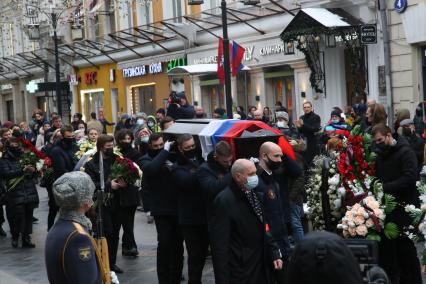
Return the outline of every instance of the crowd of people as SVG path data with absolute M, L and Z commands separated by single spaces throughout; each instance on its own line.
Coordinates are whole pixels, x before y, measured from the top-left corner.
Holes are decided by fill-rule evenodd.
M 261 144 L 257 159 L 235 159 L 230 144 L 224 141 L 217 143 L 205 162 L 201 157 L 201 149 L 192 135 L 184 134 L 174 137 L 162 132 L 172 126 L 177 119 L 201 118 L 205 117 L 202 107 L 189 105 L 185 95 L 175 93 L 167 110 L 161 108 L 153 115 L 138 113 L 134 115 L 123 114 L 116 125 L 107 121 L 101 113 L 92 113 L 89 121 L 84 122 L 82 114 L 76 113 L 70 125 L 64 125 L 59 115 L 53 113 L 48 117 L 40 110 L 34 111 L 32 122 L 4 122 L 0 131 L 0 168 L 1 190 L 0 223 L 4 224 L 6 215 L 10 227 L 11 245 L 17 249 L 21 237 L 23 248 L 35 248 L 31 239 L 34 209 L 38 207 L 39 201 L 36 184 L 47 189 L 49 210 L 47 224 L 46 263 L 50 283 L 100 283 L 99 265 L 94 262 L 85 266 L 86 257 L 97 250 L 88 240 L 71 239 L 69 247 L 78 246 L 80 240 L 88 246 L 90 251 L 67 252 L 61 258 L 76 258 L 59 265 L 58 251 L 65 250 L 60 244 L 74 231 L 83 236 L 95 231 L 96 211 L 93 207 L 103 206 L 103 228 L 109 247 L 109 266 L 116 274 L 125 272 L 116 263 L 122 228 L 122 255 L 133 257 L 139 254 L 134 234 L 136 211 L 141 205 L 155 224 L 158 236 L 157 259 L 158 283 L 181 283 L 185 249 L 188 260 L 188 283 L 201 283 L 206 258 L 211 252 L 216 283 L 315 283 L 315 276 L 300 268 L 307 260 L 300 256 L 301 251 L 316 247 L 309 244 L 316 240 L 326 239 L 349 258 L 353 257 L 343 242 L 334 236 L 320 235 L 316 238 L 304 238 L 304 226 L 305 176 L 314 157 L 327 148 L 328 139 L 346 135 L 356 124 L 374 137 L 374 150 L 378 152 L 377 175 L 383 182 L 385 192 L 394 193 L 397 200 L 414 204 L 416 198 L 415 183 L 418 179 L 424 162 L 423 109 L 420 103 L 413 120 L 408 110 L 398 110 L 392 127 L 386 126 L 387 116 L 384 106 L 372 101 L 343 108 L 334 107 L 324 128 L 311 103 L 307 101 L 303 104 L 304 115 L 293 121 L 291 114 L 278 101 L 273 112 L 267 106 L 262 110 L 249 106 L 247 115 L 241 106 L 237 107 L 233 118 L 262 121 L 280 130 L 292 146 L 296 155 L 295 160 L 283 154 L 281 147 L 271 141 Z M 395 283 L 421 283 L 420 267 L 415 248 L 411 240 L 402 237 L 395 240 L 380 242 L 381 265 Z M 111 169 L 118 155 L 128 158 L 139 167 L 143 174 L 141 184 L 128 184 L 121 178 L 110 179 Z M 53 174 L 37 177 L 35 166 L 24 165 L 20 158 L 28 150 L 28 142 L 52 160 Z M 327 283 L 341 283 L 340 273 L 317 271 L 317 276 L 329 279 Z M 398 211 L 392 216 L 397 224 L 405 224 L 405 213 Z M 217 108 L 212 115 L 217 119 L 225 119 L 225 110 Z M 103 189 L 109 198 L 97 201 L 95 192 Z M 352 275 L 354 280 L 347 283 L 362 283 L 360 273 L 355 271 Z M 93 273 L 91 282 L 83 281 L 82 274 Z M 107 126 L 115 126 L 114 135 L 107 135 Z M 22 175 L 22 180 L 10 189 L 12 183 Z M 4 228 L 0 226 L 0 236 L 7 236 Z M 307 276 L 314 282 L 302 282 Z

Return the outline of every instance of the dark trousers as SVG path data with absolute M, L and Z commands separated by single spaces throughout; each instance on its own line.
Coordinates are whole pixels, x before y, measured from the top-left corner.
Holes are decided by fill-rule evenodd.
M 209 242 L 208 239 L 208 232 L 207 225 L 181 225 L 182 232 L 186 247 L 188 255 L 188 284 L 201 284 L 202 272 L 204 267 L 208 249 Z
M 32 232 L 32 220 L 34 208 L 34 204 L 19 204 L 17 205 L 7 206 L 6 210 L 7 210 L 8 219 L 10 222 L 10 229 L 13 239 L 18 239 L 19 235 L 26 236 L 30 235 Z
M 417 256 L 417 251 L 413 241 L 406 237 L 401 237 L 394 240 L 383 238 L 379 244 L 379 255 L 380 259 L 379 261 L 380 265 L 387 273 L 392 284 L 421 284 L 422 280 L 420 264 L 419 260 Z
M 0 227 L 5 221 L 4 214 L 3 205 L 0 204 Z
M 123 228 L 122 245 L 122 247 L 126 249 L 137 248 L 134 235 L 134 222 L 136 209 L 137 207 L 135 206 L 133 207 L 121 207 L 120 210 L 121 220 L 121 224 Z
M 110 267 L 114 266 L 116 264 L 116 260 L 119 242 L 119 234 L 121 226 L 121 218 L 120 213 L 118 209 L 114 210 L 111 208 L 103 206 L 103 215 L 104 233 L 107 240 L 108 246 L 109 257 Z
M 56 216 L 59 210 L 59 208 L 56 204 L 53 194 L 51 185 L 50 185 L 45 189 L 47 189 L 48 195 L 48 204 L 49 208 L 48 215 L 48 232 L 50 229 L 54 224 Z
M 157 275 L 159 284 L 179 284 L 181 279 L 183 264 L 184 251 L 182 234 L 179 225 L 177 216 L 154 216 L 157 233 L 157 239 L 158 243 L 157 252 Z

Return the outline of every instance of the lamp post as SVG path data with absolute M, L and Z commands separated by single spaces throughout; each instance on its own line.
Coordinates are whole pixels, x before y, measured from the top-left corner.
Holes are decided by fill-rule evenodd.
M 58 18 L 58 14 L 57 14 L 53 12 L 49 15 L 51 15 L 52 26 L 53 30 L 54 52 L 55 60 L 55 87 L 57 103 L 57 109 L 58 115 L 62 117 L 62 102 L 61 91 L 60 74 L 59 55 L 58 48 L 57 27 Z
M 229 44 L 227 24 L 227 17 L 226 0 L 222 0 L 221 3 L 222 16 L 223 38 L 223 50 L 224 64 L 225 86 L 225 97 L 227 116 L 230 120 L 233 116 L 232 109 L 232 104 L 231 83 L 231 79 L 229 51 Z M 217 59 L 220 60 L 222 59 Z

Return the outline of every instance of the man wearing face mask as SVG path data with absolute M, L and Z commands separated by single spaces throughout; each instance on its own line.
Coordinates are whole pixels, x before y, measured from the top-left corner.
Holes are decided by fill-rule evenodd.
M 198 155 L 194 138 L 189 134 L 183 134 L 178 137 L 177 142 L 179 151 L 176 163 L 172 171 L 172 182 L 178 193 L 178 210 L 179 224 L 181 228 L 188 254 L 188 271 L 189 283 L 201 283 L 202 273 L 205 263 L 208 246 L 208 234 L 206 218 L 206 212 L 201 188 L 196 174 L 201 162 Z
M 298 136 L 298 132 L 296 127 L 291 123 L 290 122 L 288 113 L 284 111 L 277 111 L 275 114 L 276 118 L 276 122 L 275 127 L 281 131 L 286 137 L 289 137 Z
M 119 241 L 119 234 L 122 223 L 120 211 L 120 191 L 128 187 L 128 185 L 121 179 L 110 179 L 111 168 L 116 158 L 113 150 L 114 146 L 114 137 L 103 134 L 99 136 L 96 147 L 97 145 L 98 152 L 94 154 L 93 159 L 86 163 L 83 170 L 88 174 L 94 183 L 97 191 L 101 189 L 100 176 L 100 158 L 99 156 L 102 152 L 105 189 L 105 194 L 110 197 L 103 202 L 103 211 L 104 231 L 108 244 L 109 260 L 111 270 L 117 273 L 123 273 L 123 270 L 116 265 L 116 259 Z
M 58 141 L 52 149 L 51 148 L 50 156 L 52 159 L 52 164 L 54 171 L 54 178 L 55 180 L 67 172 L 73 171 L 75 164 L 74 158 L 77 150 L 77 147 L 75 143 L 75 137 L 73 127 L 68 125 L 62 127 L 60 131 L 62 139 Z
M 285 265 L 290 254 L 290 247 L 286 223 L 290 218 L 290 207 L 288 190 L 287 186 L 288 182 L 287 178 L 290 172 L 295 176 L 300 174 L 301 170 L 297 164 L 288 157 L 284 157 L 281 148 L 276 144 L 272 142 L 266 142 L 261 145 L 259 153 L 259 164 L 257 168 L 257 173 L 260 181 L 259 185 L 255 190 L 261 192 L 263 195 L 264 213 L 265 219 L 269 225 L 271 234 L 281 251 L 283 257 L 282 259 Z M 282 270 L 275 272 L 275 278 L 278 283 L 284 283 L 285 277 Z M 282 169 L 286 169 L 285 173 Z
M 400 122 L 400 126 L 397 132 L 407 140 L 411 148 L 415 153 L 417 158 L 419 170 L 420 171 L 422 167 L 424 158 L 424 151 L 425 143 L 424 139 L 419 136 L 416 132 L 415 126 L 413 120 L 409 119 L 405 119 Z
M 391 213 L 386 215 L 386 222 L 391 222 L 396 223 L 400 232 L 411 224 L 412 220 L 409 215 L 404 209 L 404 204 L 411 204 L 419 208 L 419 194 L 416 187 L 416 182 L 418 179 L 418 169 L 417 160 L 414 153 L 405 138 L 401 137 L 396 140 L 392 137 L 391 129 L 387 126 L 383 124 L 379 124 L 373 127 L 372 133 L 375 145 L 375 150 L 378 154 L 376 161 L 376 175 L 383 184 L 383 189 L 384 193 L 390 194 L 395 197 L 396 207 Z M 379 244 L 379 256 L 380 266 L 385 269 L 392 283 L 400 283 L 421 284 L 422 280 L 419 261 L 417 257 L 417 252 L 413 241 L 402 234 L 395 239 L 390 240 L 384 237 Z
M 207 219 L 210 216 L 212 203 L 217 195 L 229 185 L 231 178 L 230 168 L 232 164 L 233 158 L 232 150 L 230 144 L 225 141 L 221 141 L 215 145 L 215 150 L 210 153 L 207 158 L 207 162 L 203 163 L 200 167 L 197 174 L 201 189 L 202 190 L 207 212 Z
M 232 181 L 226 189 L 219 193 L 214 201 L 212 215 L 209 222 L 210 230 L 210 240 L 215 278 L 215 283 L 219 284 L 240 283 L 253 284 L 264 283 L 268 284 L 275 283 L 271 274 L 271 269 L 281 270 L 283 266 L 280 250 L 270 235 L 268 224 L 264 214 L 262 200 L 262 193 L 254 191 L 259 182 L 254 163 L 245 159 L 238 159 L 231 167 Z
M 143 172 L 142 187 L 151 192 L 151 214 L 154 218 L 158 238 L 157 255 L 157 275 L 159 284 L 179 284 L 181 279 L 183 264 L 183 255 L 184 251 L 182 234 L 179 225 L 177 213 L 177 193 L 175 189 L 175 185 L 171 179 L 171 170 L 173 165 L 170 161 L 170 150 L 172 143 L 168 141 L 164 142 L 163 134 L 155 133 L 150 136 L 148 141 L 149 149 L 147 154 L 142 157 L 138 164 Z

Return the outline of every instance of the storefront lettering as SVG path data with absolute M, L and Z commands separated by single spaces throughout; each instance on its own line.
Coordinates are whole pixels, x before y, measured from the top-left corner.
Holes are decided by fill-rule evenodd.
M 186 58 L 179 58 L 175 59 L 168 61 L 167 69 L 166 72 L 168 72 L 172 69 L 176 67 L 186 66 Z
M 217 63 L 217 55 L 211 55 L 213 56 L 203 57 L 205 58 L 196 59 L 194 60 L 194 64 L 208 64 Z
M 6 90 L 12 89 L 12 85 L 10 84 L 3 84 L 5 85 L 0 85 L 0 89 L 1 91 Z
M 156 63 L 151 63 L 149 66 L 149 73 L 152 74 L 162 73 L 162 63 L 160 62 Z
M 88 72 L 86 73 L 85 74 L 85 84 L 87 85 L 96 84 L 96 80 L 97 72 Z
M 146 73 L 146 69 L 144 65 L 140 66 L 139 66 L 127 68 L 123 69 L 123 76 L 126 78 L 141 76 L 144 76 Z
M 274 54 L 284 53 L 284 44 L 277 44 L 275 45 L 262 47 L 260 50 L 260 55 L 263 56 Z
M 244 59 L 245 61 L 249 61 L 253 59 L 253 56 L 254 46 L 247 46 L 249 47 L 245 47 Z
M 81 80 L 79 75 L 75 74 L 70 74 L 68 77 L 69 84 L 73 86 L 78 85 Z

